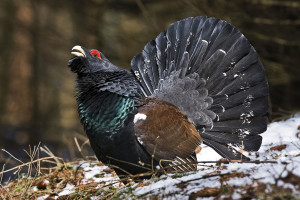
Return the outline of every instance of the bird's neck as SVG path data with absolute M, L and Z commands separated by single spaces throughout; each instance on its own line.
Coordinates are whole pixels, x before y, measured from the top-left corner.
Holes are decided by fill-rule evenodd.
M 127 125 L 125 123 L 129 116 L 135 112 L 135 106 L 134 93 L 126 91 L 126 87 L 130 87 L 128 85 L 124 85 L 128 82 L 124 83 L 124 79 L 116 81 L 109 81 L 98 77 L 92 81 L 90 80 L 83 80 L 82 78 L 77 81 L 77 90 L 78 88 L 77 96 L 78 110 L 80 119 L 88 135 L 99 134 L 109 137 L 114 134 L 117 134 L 121 128 Z M 93 79 L 93 77 L 89 77 L 88 79 Z

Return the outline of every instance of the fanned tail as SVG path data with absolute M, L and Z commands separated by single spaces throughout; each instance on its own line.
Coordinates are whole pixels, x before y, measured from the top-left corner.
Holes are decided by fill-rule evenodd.
M 268 98 L 269 90 L 263 67 L 254 49 L 241 32 L 230 24 L 219 19 L 203 17 L 196 17 L 181 20 L 170 25 L 166 31 L 159 34 L 156 39 L 148 43 L 142 52 L 134 57 L 131 62 L 132 70 L 140 83 L 145 96 L 150 96 L 171 102 L 180 108 L 194 123 L 205 143 L 215 149 L 219 154 L 228 159 L 238 159 L 242 156 L 238 152 L 238 148 L 247 151 L 256 151 L 260 148 L 262 139 L 259 134 L 265 131 L 267 126 Z

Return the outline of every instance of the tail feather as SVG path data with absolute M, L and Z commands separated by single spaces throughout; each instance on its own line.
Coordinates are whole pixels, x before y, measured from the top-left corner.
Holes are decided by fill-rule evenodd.
M 265 75 L 257 72 L 260 72 L 261 67 L 258 65 L 252 65 L 251 67 L 244 71 L 239 72 L 235 74 L 230 74 L 226 80 L 224 80 L 223 86 L 222 88 L 222 83 L 219 87 L 217 86 L 215 87 L 219 89 L 219 91 L 211 91 L 214 92 L 209 94 L 213 95 L 217 95 L 222 94 L 232 95 L 238 92 L 247 90 L 250 88 L 259 84 L 263 87 L 266 83 Z M 266 94 L 261 94 L 264 95 Z
M 144 95 L 148 96 L 149 94 L 150 96 L 153 91 L 152 82 L 151 82 L 147 71 L 146 70 L 145 65 L 144 67 L 144 62 L 142 54 L 137 54 L 139 55 L 136 55 L 134 60 L 131 61 L 131 65 L 136 67 L 135 68 L 134 73 L 138 80 L 139 80 L 142 87 L 141 89 L 143 90 Z
M 176 31 L 176 25 L 174 24 L 172 25 L 170 25 L 167 34 L 166 32 L 167 48 L 164 50 L 166 51 L 166 55 L 168 59 L 166 59 L 166 65 L 168 69 L 167 72 L 168 77 L 172 71 L 173 71 L 174 67 L 175 60 L 174 62 L 175 55 L 175 51 L 172 50 L 175 49 Z
M 199 74 L 200 74 L 208 80 L 212 76 L 216 73 L 216 68 L 217 70 L 220 65 L 220 61 L 221 61 L 225 58 L 226 54 L 225 50 L 219 49 L 213 53 L 207 60 L 200 65 L 199 66 L 197 71 L 195 71 Z
M 229 133 L 233 136 L 232 132 L 235 133 L 239 133 L 243 130 L 247 130 L 247 134 L 250 135 L 255 135 L 260 134 L 260 133 L 265 131 L 265 123 L 267 122 L 267 118 L 266 117 L 262 117 L 258 116 L 260 117 L 251 118 L 251 119 L 247 119 L 248 120 L 247 122 L 245 118 L 244 124 L 240 119 L 224 121 L 218 121 L 220 122 L 215 121 L 214 124 L 213 130 L 205 130 L 208 132 L 220 132 Z M 255 124 L 255 126 L 251 125 L 254 124 Z M 250 121 L 250 120 L 251 120 L 251 124 Z
M 193 18 L 195 19 L 190 21 L 192 21 L 192 24 L 190 30 L 190 35 L 188 39 L 189 46 L 188 44 L 186 50 L 187 52 L 191 52 L 191 56 L 192 54 L 192 52 L 197 51 L 199 49 L 197 45 L 199 45 L 201 41 L 199 35 L 200 31 L 203 26 L 204 21 L 205 23 L 206 17 L 201 17 L 203 18 Z M 193 63 L 192 61 L 191 63 Z
M 268 93 L 268 89 L 265 87 L 261 87 L 261 85 L 259 84 L 257 85 L 252 87 L 246 90 L 240 90 L 242 91 L 236 93 L 229 96 L 224 94 L 220 95 L 212 96 L 213 100 L 214 100 L 213 105 L 220 105 L 227 109 L 243 104 L 244 106 L 248 106 L 251 105 L 252 101 L 258 98 L 261 98 L 262 94 L 264 94 Z
M 193 73 L 197 71 L 198 69 L 198 68 L 203 60 L 203 58 L 208 46 L 208 42 L 205 40 L 199 40 L 197 43 L 195 51 L 190 55 L 192 55 L 191 57 L 190 70 L 186 73 Z
M 155 42 L 153 41 L 149 43 L 145 46 L 143 53 L 142 51 L 142 53 L 144 60 L 144 62 L 149 63 L 147 70 L 148 70 L 149 77 L 152 88 L 151 90 L 153 90 L 156 86 L 158 83 L 159 79 L 158 68 L 156 64 L 156 61 L 154 56 L 149 56 L 151 55 L 155 55 L 156 53 Z
M 244 118 L 242 117 L 249 118 L 256 117 L 260 116 L 261 111 L 266 110 L 268 107 L 268 99 L 263 97 L 264 98 L 259 98 L 255 100 L 254 99 L 248 107 L 248 105 L 246 106 L 243 104 L 233 107 L 229 109 L 225 109 L 224 112 L 218 114 L 219 118 L 216 120 L 221 121 L 226 121 L 232 119 L 238 119 L 242 122 L 246 123 Z M 249 123 L 251 122 L 250 120 Z
M 205 144 L 211 147 L 212 148 L 223 157 L 229 160 L 250 160 L 249 158 L 240 153 L 236 150 L 230 146 L 226 144 L 222 143 L 216 142 L 210 139 L 206 139 L 205 141 L 204 139 L 204 144 Z
M 258 59 L 257 55 L 255 51 L 251 51 L 243 57 L 242 58 L 238 58 L 231 56 L 232 52 L 228 52 L 227 51 L 226 56 L 223 60 L 219 60 L 219 66 L 217 72 L 213 74 L 212 73 L 210 77 L 207 81 L 207 87 L 211 89 L 210 92 L 211 95 L 216 95 L 216 93 L 222 91 L 225 85 L 226 86 L 230 88 L 233 84 L 227 86 L 228 83 L 232 82 L 232 80 L 239 78 L 244 78 L 239 75 L 243 75 L 244 72 L 249 68 L 253 67 L 257 69 L 256 65 L 258 65 L 258 68 L 262 68 L 262 66 L 259 66 Z M 232 61 L 234 60 L 239 60 L 237 61 Z M 258 70 L 261 71 L 261 69 Z
M 163 32 L 159 34 L 155 40 L 156 46 L 156 51 L 157 49 L 156 55 L 157 59 L 157 63 L 159 75 L 159 79 L 162 79 L 167 76 L 165 75 L 166 71 L 166 58 L 167 58 L 166 54 L 167 42 L 165 38 L 165 32 Z
M 207 137 L 205 138 L 216 142 L 222 144 L 224 144 L 224 139 L 226 142 L 226 144 L 228 144 L 232 147 L 237 147 L 238 149 L 242 149 L 246 151 L 257 151 L 260 147 L 262 141 L 262 137 L 259 135 L 254 135 L 256 136 L 250 135 L 243 137 L 243 140 L 240 139 L 231 134 L 226 133 L 222 132 L 210 132 L 209 134 L 205 133 L 202 135 Z
M 131 64 L 133 73 L 137 76 L 145 96 L 151 96 L 170 101 L 177 106 L 193 120 L 205 143 L 213 148 L 224 157 L 232 159 L 237 158 L 237 152 L 233 153 L 227 147 L 231 145 L 239 145 L 243 142 L 244 147 L 250 150 L 257 150 L 261 144 L 261 138 L 258 134 L 265 131 L 267 125 L 268 99 L 268 85 L 262 65 L 255 50 L 241 32 L 230 24 L 219 19 L 202 17 L 184 19 L 170 25 L 166 31 L 159 34 L 156 39 L 148 43 L 142 52 L 134 57 Z
M 174 60 L 176 64 L 176 68 L 174 69 L 178 70 L 182 67 L 180 65 L 182 58 L 182 56 L 186 50 L 187 44 L 188 46 L 188 41 L 187 39 L 190 33 L 190 30 L 192 22 L 193 21 L 189 20 L 185 22 L 184 21 L 180 21 L 176 29 L 176 34 L 175 49 L 177 49 L 179 50 L 175 52 L 175 55 Z

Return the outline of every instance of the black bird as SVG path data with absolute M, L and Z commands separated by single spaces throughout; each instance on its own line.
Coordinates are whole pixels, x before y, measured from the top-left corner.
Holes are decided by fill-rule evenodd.
M 111 63 L 101 52 L 78 46 L 73 47 L 72 53 L 75 57 L 71 59 L 68 64 L 72 72 L 77 74 L 76 82 L 78 110 L 80 118 L 97 158 L 103 162 L 115 166 L 117 174 L 135 174 L 145 172 L 152 169 L 158 165 L 165 166 L 172 166 L 175 170 L 187 171 L 196 169 L 195 165 L 190 164 L 196 161 L 195 153 L 200 150 L 199 146 L 202 142 L 217 151 L 220 155 L 229 160 L 249 159 L 239 153 L 240 149 L 247 151 L 256 151 L 261 147 L 262 138 L 259 134 L 265 131 L 267 126 L 268 98 L 269 90 L 263 67 L 255 50 L 240 31 L 227 22 L 214 18 L 196 17 L 181 20 L 170 25 L 166 32 L 162 32 L 145 46 L 142 52 L 136 55 L 131 62 L 131 71 L 119 68 Z M 179 162 L 187 164 L 175 166 Z

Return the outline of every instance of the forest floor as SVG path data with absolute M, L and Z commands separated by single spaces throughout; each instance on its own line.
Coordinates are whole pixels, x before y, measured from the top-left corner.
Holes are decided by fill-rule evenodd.
M 300 115 L 296 115 L 285 121 L 275 122 L 269 124 L 267 131 L 262 134 L 263 138 L 262 146 L 259 151 L 253 154 L 246 152 L 243 153 L 252 159 L 248 162 L 240 162 L 238 161 L 229 163 L 224 160 L 209 147 L 204 147 L 198 157 L 199 162 L 197 171 L 188 173 L 176 173 L 163 175 L 159 177 L 154 177 L 149 180 L 138 180 L 133 178 L 125 184 L 117 177 L 114 171 L 100 162 L 94 161 L 78 161 L 70 163 L 66 163 L 53 155 L 44 146 L 43 151 L 48 151 L 49 157 L 36 160 L 32 160 L 30 165 L 22 165 L 13 169 L 17 173 L 21 167 L 28 167 L 28 173 L 20 175 L 18 179 L 12 180 L 5 184 L 0 185 L 0 199 L 34 199 L 43 200 L 58 199 L 62 200 L 67 199 L 89 199 L 93 200 L 100 199 L 194 199 L 198 198 L 203 199 L 300 199 Z M 47 173 L 40 167 L 42 162 L 51 160 L 57 165 L 53 168 L 49 168 Z M 34 149 L 30 155 L 34 155 L 37 149 Z M 31 173 L 32 169 L 36 169 L 34 175 Z M 3 173 L 7 171 L 3 170 L 0 174 L 0 178 Z

